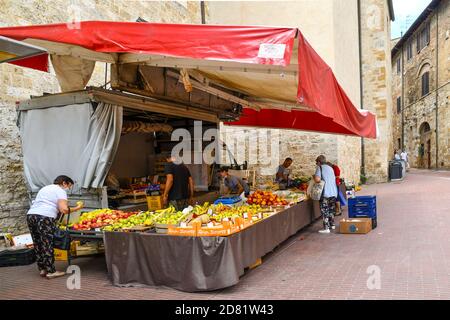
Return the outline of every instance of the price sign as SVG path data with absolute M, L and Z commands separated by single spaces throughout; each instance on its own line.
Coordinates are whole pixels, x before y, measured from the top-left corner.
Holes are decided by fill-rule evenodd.
M 180 226 L 184 228 L 184 227 L 188 227 L 187 226 L 186 222 L 181 222 Z

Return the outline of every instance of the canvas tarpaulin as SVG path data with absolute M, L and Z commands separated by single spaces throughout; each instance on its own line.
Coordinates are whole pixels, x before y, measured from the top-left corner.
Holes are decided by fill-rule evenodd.
M 237 121 L 225 124 L 248 126 L 308 130 L 376 138 L 377 133 L 375 115 L 369 112 L 360 112 L 353 104 L 337 81 L 332 71 L 306 40 L 297 28 L 245 26 L 195 25 L 92 21 L 80 22 L 78 29 L 69 28 L 67 24 L 58 24 L 0 28 L 0 35 L 9 37 L 43 47 L 57 55 L 69 55 L 79 58 L 120 64 L 133 63 L 142 63 L 152 66 L 185 69 L 193 75 L 197 73 L 225 87 L 243 93 L 249 104 L 245 106 L 243 116 Z
M 67 92 L 72 91 L 83 90 L 89 81 L 94 70 L 95 66 L 95 61 L 88 60 L 76 58 L 71 56 L 67 56 L 51 55 L 51 59 L 54 70 L 61 88 L 62 92 Z
M 44 186 L 52 183 L 57 175 L 67 175 L 76 181 L 73 191 L 77 192 L 82 188 L 97 188 L 102 186 L 111 162 L 119 145 L 122 122 L 122 107 L 113 106 L 108 104 L 100 104 L 94 109 L 90 103 L 84 103 L 50 108 L 20 111 L 19 120 L 20 133 L 22 140 L 25 176 L 31 191 L 36 192 Z

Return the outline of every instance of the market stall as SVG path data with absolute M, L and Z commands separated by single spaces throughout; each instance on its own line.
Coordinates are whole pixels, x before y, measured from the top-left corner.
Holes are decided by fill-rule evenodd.
M 65 24 L 0 28 L 0 35 L 37 45 L 47 50 L 63 93 L 35 98 L 19 103 L 19 122 L 24 152 L 25 177 L 32 193 L 51 181 L 56 174 L 66 174 L 76 179 L 75 189 L 69 200 L 84 200 L 90 212 L 78 217 L 68 226 L 74 237 L 103 237 L 109 275 L 115 285 L 164 285 L 187 291 L 215 290 L 235 284 L 246 268 L 318 217 L 313 204 L 297 187 L 279 197 L 273 190 L 262 191 L 254 189 L 246 204 L 239 206 L 204 203 L 218 198 L 217 190 L 211 189 L 214 172 L 203 163 L 191 169 L 195 176 L 200 205 L 177 211 L 173 208 L 157 209 L 145 204 L 143 190 L 153 192 L 156 184 L 162 189 L 165 181 L 159 181 L 160 159 L 170 153 L 176 142 L 167 135 L 175 128 L 183 128 L 194 134 L 193 121 L 203 121 L 204 129 L 217 128 L 220 122 L 230 125 L 306 130 L 375 138 L 377 134 L 375 115 L 356 109 L 337 82 L 331 70 L 312 48 L 297 28 L 284 28 L 108 22 L 86 21 L 74 29 Z M 110 81 L 101 88 L 85 88 L 98 61 L 110 64 Z M 110 193 L 104 183 L 110 175 L 119 175 L 119 183 L 117 194 Z M 41 71 L 45 67 L 40 60 L 20 62 Z M 206 151 L 202 140 L 199 153 Z M 122 202 L 114 208 L 111 203 Z
M 283 210 L 244 229 L 229 236 L 199 237 L 181 236 L 144 233 L 105 232 L 106 258 L 109 276 L 114 285 L 125 286 L 140 284 L 155 286 L 162 285 L 189 292 L 214 290 L 231 286 L 237 283 L 244 273 L 245 269 L 254 264 L 257 260 L 273 250 L 284 241 L 312 222 L 312 201 L 305 201 Z

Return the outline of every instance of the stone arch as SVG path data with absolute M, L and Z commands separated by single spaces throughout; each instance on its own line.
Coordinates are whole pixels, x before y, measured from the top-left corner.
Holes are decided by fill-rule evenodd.
M 431 128 L 428 122 L 427 123 L 426 121 L 422 123 L 419 128 L 419 134 L 422 135 L 427 133 L 431 131 Z
M 429 72 L 430 72 L 431 68 L 431 61 L 428 59 L 424 59 L 420 65 L 417 71 L 417 78 L 420 78 L 424 73 Z

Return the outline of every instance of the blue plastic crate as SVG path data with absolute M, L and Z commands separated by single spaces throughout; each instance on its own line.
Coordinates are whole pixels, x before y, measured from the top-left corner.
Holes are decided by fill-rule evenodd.
M 360 206 L 376 206 L 376 196 L 356 196 L 356 197 L 348 199 L 348 205 L 351 206 L 355 205 Z
M 356 207 L 352 206 L 351 208 L 349 205 L 348 210 L 348 214 L 349 218 L 364 217 L 376 218 L 377 216 L 377 212 L 376 207 L 372 208 L 366 208 Z
M 241 201 L 242 201 L 241 197 L 237 196 L 234 196 L 230 197 L 221 197 L 217 199 L 214 203 L 216 205 L 220 203 L 227 205 L 232 205 Z

